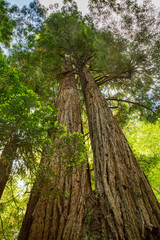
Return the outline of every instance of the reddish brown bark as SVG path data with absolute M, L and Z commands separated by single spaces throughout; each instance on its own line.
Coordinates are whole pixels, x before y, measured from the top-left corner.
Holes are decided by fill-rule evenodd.
M 65 171 L 64 167 L 56 166 L 59 177 L 58 187 L 63 193 L 67 192 L 68 196 L 63 199 L 60 195 L 54 202 L 53 198 L 52 183 L 50 185 L 51 189 L 48 196 L 46 200 L 44 199 L 43 194 L 45 191 L 45 185 L 39 194 L 35 195 L 33 190 L 28 204 L 26 213 L 18 239 L 19 240 L 58 240 L 62 239 L 69 240 L 76 240 L 80 239 L 81 232 L 82 228 L 82 222 L 84 215 L 85 202 L 85 198 L 87 194 L 90 190 L 90 184 L 88 176 L 87 163 L 83 163 L 80 169 L 69 175 L 65 175 L 64 172 Z M 74 77 L 72 73 L 66 73 L 68 74 L 63 74 L 60 85 L 58 98 L 57 101 L 57 107 L 59 108 L 58 123 L 65 124 L 67 128 L 67 132 L 77 132 L 82 133 L 82 128 L 80 112 L 80 106 L 78 98 L 78 94 Z M 55 164 L 55 160 L 52 158 L 51 163 Z M 42 181 L 38 180 L 38 184 L 40 185 Z M 54 182 L 53 187 L 54 189 Z
M 159 240 L 160 238 L 160 207 L 147 180 L 131 150 L 123 133 L 118 125 L 106 103 L 105 99 L 86 67 L 84 67 L 79 69 L 82 87 L 84 94 L 88 117 L 91 141 L 94 157 L 94 165 L 96 196 L 94 199 L 98 199 L 96 205 L 100 207 L 103 218 L 101 217 L 103 228 L 101 232 L 101 239 L 114 240 Z M 94 238 L 87 238 L 90 239 L 98 239 L 92 236 Z
M 16 157 L 17 146 L 16 137 L 12 137 L 5 146 L 1 154 L 0 161 L 0 199 L 2 195 L 8 180 L 11 172 L 13 162 Z

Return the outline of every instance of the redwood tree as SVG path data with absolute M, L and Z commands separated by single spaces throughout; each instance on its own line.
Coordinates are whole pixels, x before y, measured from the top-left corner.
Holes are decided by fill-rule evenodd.
M 15 60 L 11 61 L 8 60 L 3 51 L 5 48 L 9 48 L 13 35 L 17 40 L 24 38 L 24 31 L 26 39 L 28 34 L 30 38 L 30 48 L 34 43 L 34 39 L 33 34 L 40 26 L 42 22 L 42 18 L 45 14 L 44 9 L 40 6 L 39 2 L 32 2 L 28 8 L 26 7 L 20 10 L 16 5 L 12 6 L 6 0 L 0 0 L 0 44 L 1 42 L 0 51 L 0 126 L 0 148 L 1 152 L 0 161 L 0 199 L 2 195 L 11 173 L 14 160 L 18 161 L 18 157 L 24 159 L 28 154 L 32 155 L 35 145 L 35 138 L 38 142 L 37 150 L 41 144 L 42 136 L 39 132 L 38 125 L 38 119 L 37 121 L 38 114 L 33 114 L 31 118 L 30 110 L 37 107 L 43 116 L 43 123 L 44 121 L 44 113 L 38 101 L 39 101 L 38 96 L 31 90 L 29 86 L 25 86 L 24 81 L 22 84 L 22 75 L 17 67 L 13 66 L 13 61 L 15 64 Z M 23 161 L 24 169 L 26 166 Z M 37 117 L 33 117 L 33 115 L 37 115 Z M 26 16 L 26 21 L 23 20 Z M 30 126 L 30 131 L 28 127 L 28 126 Z M 41 127 L 42 132 L 44 132 Z
M 154 194 L 144 174 L 140 168 L 136 159 L 132 152 L 122 131 L 118 125 L 109 108 L 104 97 L 97 86 L 92 76 L 86 67 L 82 67 L 80 70 L 80 76 L 86 104 L 91 140 L 94 157 L 95 189 L 98 195 L 98 200 L 100 204 L 100 208 L 103 214 L 104 227 L 102 231 L 101 239 L 127 239 L 125 240 L 134 239 L 160 239 L 160 206 L 154 195 Z
M 128 53 L 128 49 L 123 46 L 123 39 L 118 38 L 114 38 L 111 32 L 103 32 L 95 29 L 90 21 L 79 16 L 77 11 L 74 10 L 66 14 L 54 14 L 47 20 L 46 31 L 43 35 L 46 49 L 55 46 L 54 55 L 56 50 L 59 57 L 63 56 L 64 52 L 71 56 L 71 61 L 74 65 L 78 75 L 79 75 L 86 105 L 94 160 L 95 188 L 95 196 L 93 202 L 97 202 L 93 208 L 93 212 L 96 213 L 101 223 L 100 239 L 159 239 L 160 235 L 160 207 L 146 178 L 132 152 L 122 131 L 118 125 L 107 105 L 106 101 L 88 69 L 90 68 L 94 77 L 98 77 L 97 83 L 102 80 L 99 85 L 108 81 L 118 85 L 119 90 L 120 84 L 114 83 L 120 79 L 124 79 L 121 88 L 133 81 L 134 85 L 133 90 L 140 74 L 143 80 L 146 80 L 147 88 L 146 90 L 145 85 L 141 85 L 141 92 L 149 96 L 148 91 L 148 87 L 152 85 L 152 81 L 147 81 L 139 70 L 144 64 L 147 69 L 148 63 L 139 60 L 139 58 L 132 60 Z M 89 235 L 88 239 L 92 238 L 97 239 L 97 235 L 94 228 L 93 236 Z M 132 88 L 125 89 L 124 93 L 128 91 L 128 95 L 132 92 Z M 91 217 L 95 221 L 92 226 L 98 221 L 92 215 Z M 138 52 L 139 57 L 142 57 L 140 48 Z M 95 209 L 99 208 L 99 217 Z M 110 53 L 114 56 L 109 60 Z M 107 69 L 107 63 L 111 64 Z M 101 49 L 103 45 L 106 49 Z M 155 77 L 157 73 L 155 70 Z
M 55 157 L 53 152 L 53 158 L 44 160 L 44 156 L 42 157 L 44 162 L 49 164 L 53 169 L 57 174 L 59 179 L 57 183 L 59 191 L 60 191 L 56 199 L 54 198 L 55 190 L 55 182 L 50 182 L 50 187 L 45 200 L 44 196 L 47 188 L 43 182 L 41 187 L 39 188 L 38 193 L 33 192 L 36 187 L 35 185 L 34 187 L 28 204 L 26 213 L 18 239 L 28 240 L 63 239 L 80 239 L 82 228 L 82 224 L 84 216 L 84 211 L 86 200 L 85 201 L 86 196 L 91 190 L 89 177 L 87 167 L 87 160 L 83 163 L 74 167 L 72 173 L 66 173 L 66 166 Z M 66 126 L 67 132 L 72 134 L 75 132 L 82 133 L 82 127 L 80 111 L 80 105 L 77 92 L 75 78 L 69 66 L 68 72 L 62 74 L 57 101 L 57 108 L 59 109 L 58 118 L 58 123 Z M 40 184 L 41 179 L 36 181 Z

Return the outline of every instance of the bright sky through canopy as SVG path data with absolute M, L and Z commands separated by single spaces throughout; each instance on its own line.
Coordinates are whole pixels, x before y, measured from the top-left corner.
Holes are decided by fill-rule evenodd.
M 87 6 L 88 0 L 76 0 L 76 1 L 78 4 L 79 10 L 83 12 L 84 13 L 86 13 L 87 9 Z M 63 0 L 40 0 L 40 3 L 45 6 L 47 7 L 52 4 L 58 3 L 61 7 L 62 1 Z M 21 7 L 24 5 L 28 5 L 31 1 L 32 0 L 8 0 L 8 2 L 10 2 L 12 4 L 16 4 Z M 152 0 L 152 2 L 153 2 L 155 6 L 160 7 L 160 0 Z M 138 2 L 142 3 L 144 1 L 142 0 L 138 0 Z

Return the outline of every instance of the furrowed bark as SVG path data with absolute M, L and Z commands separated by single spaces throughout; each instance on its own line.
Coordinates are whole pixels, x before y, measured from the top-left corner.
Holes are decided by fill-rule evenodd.
M 101 210 L 101 219 L 103 227 L 101 234 L 101 239 L 114 240 L 160 240 L 160 206 L 156 199 L 152 190 L 144 174 L 140 168 L 136 159 L 131 150 L 123 133 L 118 125 L 106 103 L 105 99 L 96 84 L 87 67 L 78 68 L 84 94 L 88 117 L 89 126 L 91 141 L 94 157 L 95 188 L 97 199 L 94 195 L 94 199 L 98 202 L 96 204 Z M 84 239 L 99 239 L 93 236 Z
M 28 205 L 26 213 L 18 239 L 19 240 L 58 240 L 62 239 L 67 240 L 76 240 L 80 239 L 82 228 L 82 223 L 84 216 L 85 200 L 86 196 L 90 190 L 90 182 L 87 171 L 87 163 L 83 163 L 78 170 L 69 175 L 64 175 L 64 167 L 56 166 L 59 177 L 58 188 L 64 193 L 68 192 L 68 196 L 64 198 L 60 196 L 54 201 L 52 195 L 53 194 L 52 187 L 46 200 L 44 199 L 43 194 L 45 191 L 45 186 L 36 196 L 33 189 Z M 57 101 L 57 108 L 59 109 L 58 122 L 65 125 L 68 133 L 78 132 L 81 133 L 82 131 L 82 127 L 80 111 L 80 107 L 76 85 L 74 77 L 72 73 L 63 74 L 60 84 L 59 93 Z M 55 164 L 55 159 L 51 159 L 51 163 Z M 39 179 L 38 184 L 41 185 L 40 181 Z M 53 187 L 54 189 L 54 182 Z
M 17 146 L 16 141 L 16 136 L 9 140 L 9 141 L 5 146 L 1 154 L 0 161 L 0 199 L 2 195 L 8 180 L 11 172 L 13 162 L 16 157 Z

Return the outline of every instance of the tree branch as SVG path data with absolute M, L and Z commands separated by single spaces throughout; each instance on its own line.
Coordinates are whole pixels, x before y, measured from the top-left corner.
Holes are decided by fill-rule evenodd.
M 120 73 L 117 75 L 112 75 L 108 76 L 104 75 L 100 77 L 95 80 L 98 86 L 99 86 L 107 82 L 112 80 L 113 79 L 118 79 L 131 78 L 132 74 L 134 69 L 132 68 L 125 70 Z M 111 72 L 110 74 L 112 74 Z
M 106 77 L 108 76 L 104 77 L 106 76 L 102 77 L 105 79 L 99 82 L 97 82 L 98 87 L 99 86 L 105 83 L 114 79 L 122 79 L 126 78 L 127 79 L 131 77 L 130 73 L 129 75 L 118 76 L 114 76 Z
M 153 187 L 151 188 L 153 189 L 158 193 L 160 194 L 160 191 Z
M 155 113 L 155 112 L 151 110 L 151 109 L 144 105 L 138 102 L 134 102 L 129 100 L 120 99 L 112 98 L 107 98 L 105 100 L 109 101 L 108 100 L 112 101 L 123 102 L 134 104 L 142 107 L 145 108 L 150 111 L 154 113 Z
M 85 134 L 84 137 L 85 137 L 91 133 L 89 132 Z
M 7 240 L 6 236 L 5 235 L 5 231 L 4 230 L 2 217 L 0 216 L 1 223 L 2 231 L 3 236 L 5 240 Z

